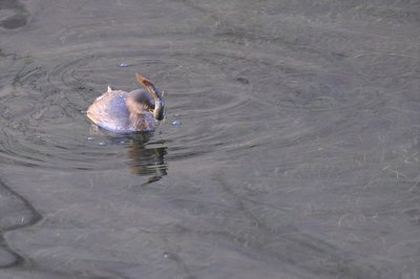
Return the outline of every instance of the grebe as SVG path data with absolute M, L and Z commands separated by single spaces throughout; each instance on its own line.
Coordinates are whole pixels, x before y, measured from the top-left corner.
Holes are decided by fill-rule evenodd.
M 152 131 L 156 128 L 156 123 L 164 118 L 164 114 L 165 106 L 163 98 L 151 81 L 136 73 L 137 82 L 144 87 L 145 91 L 141 89 L 137 89 L 130 92 L 119 90 L 113 90 L 108 86 L 107 92 L 97 98 L 87 110 L 87 117 L 95 124 L 100 127 L 110 131 L 119 133 L 142 132 Z

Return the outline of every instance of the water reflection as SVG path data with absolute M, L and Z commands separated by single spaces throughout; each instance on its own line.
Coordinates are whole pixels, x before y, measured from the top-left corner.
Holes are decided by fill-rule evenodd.
M 165 157 L 167 153 L 167 148 L 165 140 L 157 140 L 153 141 L 154 132 L 143 133 L 123 134 L 116 134 L 102 129 L 92 125 L 91 130 L 91 135 L 94 135 L 96 138 L 101 137 L 106 137 L 106 143 L 115 146 L 119 145 L 126 147 L 128 160 L 127 163 L 130 173 L 142 176 L 149 176 L 149 179 L 143 184 L 149 184 L 160 180 L 163 176 L 167 175 L 168 166 Z M 104 143 L 100 141 L 99 144 Z
M 159 180 L 167 174 L 167 165 L 165 160 L 165 156 L 167 152 L 167 148 L 163 140 L 159 142 L 148 143 L 151 137 L 151 134 L 139 134 L 137 135 L 130 136 L 127 147 L 128 149 L 128 153 L 130 169 L 130 173 L 141 175 L 151 175 L 147 183 L 151 183 Z

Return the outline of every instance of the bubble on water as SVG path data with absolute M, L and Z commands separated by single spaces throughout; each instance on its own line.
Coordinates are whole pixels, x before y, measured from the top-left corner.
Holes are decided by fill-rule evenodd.
M 182 124 L 180 120 L 175 120 L 171 123 L 173 127 L 181 127 Z
M 170 253 L 164 252 L 163 255 L 164 258 L 169 258 L 170 255 L 168 254 Z
M 98 143 L 100 146 L 104 146 L 105 144 L 105 142 L 101 141 Z
M 120 144 L 125 144 L 127 142 L 123 140 L 122 141 L 121 139 Z
M 122 63 L 118 66 L 121 67 L 128 67 L 129 65 L 130 64 Z

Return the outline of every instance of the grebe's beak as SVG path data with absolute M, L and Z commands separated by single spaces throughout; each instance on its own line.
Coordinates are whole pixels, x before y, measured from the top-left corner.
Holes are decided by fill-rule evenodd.
M 154 99 L 155 107 L 153 111 L 154 118 L 158 120 L 163 120 L 165 112 L 165 105 L 164 101 L 160 95 L 158 91 L 151 81 L 150 81 L 143 76 L 137 73 L 136 72 L 136 77 L 139 84 L 143 86 L 149 95 Z

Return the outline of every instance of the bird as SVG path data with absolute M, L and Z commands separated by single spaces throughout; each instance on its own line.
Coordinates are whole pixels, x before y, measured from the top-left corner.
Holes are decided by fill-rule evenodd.
M 96 125 L 108 131 L 119 133 L 146 132 L 150 132 L 155 130 L 159 121 L 163 120 L 165 116 L 165 102 L 162 95 L 152 82 L 140 74 L 136 73 L 137 82 L 145 89 L 138 89 L 128 92 L 121 90 L 115 90 L 108 86 L 107 92 L 96 98 L 87 111 L 87 118 Z

